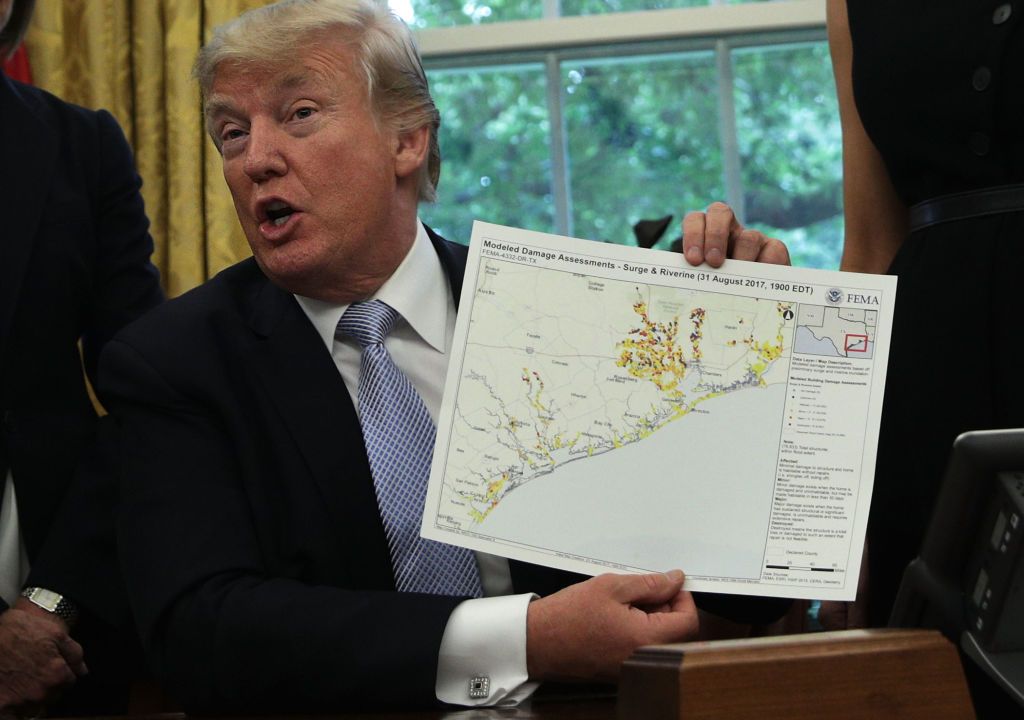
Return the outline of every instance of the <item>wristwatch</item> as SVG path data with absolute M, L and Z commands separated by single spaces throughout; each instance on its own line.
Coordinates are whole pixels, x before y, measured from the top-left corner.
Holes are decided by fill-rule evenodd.
M 69 626 L 73 626 L 78 616 L 78 610 L 74 603 L 64 596 L 48 589 L 37 587 L 27 587 L 21 592 L 22 596 L 41 608 L 62 618 Z

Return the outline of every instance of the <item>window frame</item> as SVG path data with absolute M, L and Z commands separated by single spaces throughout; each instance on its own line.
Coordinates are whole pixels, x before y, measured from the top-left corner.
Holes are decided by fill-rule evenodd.
M 550 151 L 556 232 L 571 237 L 574 233 L 567 136 L 564 120 L 561 66 L 565 61 L 707 51 L 714 52 L 719 89 L 718 135 L 722 150 L 725 198 L 741 221 L 744 217 L 743 187 L 734 102 L 732 50 L 745 47 L 759 47 L 826 41 L 825 4 L 822 0 L 787 0 L 725 4 L 675 9 L 558 17 L 558 0 L 545 0 L 545 19 L 522 20 L 415 30 L 426 70 L 482 69 L 526 63 L 542 63 L 545 68 L 548 112 L 551 126 Z

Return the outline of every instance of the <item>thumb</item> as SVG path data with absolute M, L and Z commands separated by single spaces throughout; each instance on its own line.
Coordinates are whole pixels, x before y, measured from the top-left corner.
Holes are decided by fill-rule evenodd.
M 614 596 L 619 602 L 633 604 L 656 604 L 668 602 L 678 594 L 682 587 L 686 576 L 681 570 L 676 569 L 665 573 L 654 573 L 639 575 L 622 575 Z

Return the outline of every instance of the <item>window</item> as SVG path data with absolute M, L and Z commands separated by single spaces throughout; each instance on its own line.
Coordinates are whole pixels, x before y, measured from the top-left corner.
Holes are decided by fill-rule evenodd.
M 544 64 L 532 63 L 460 70 L 430 71 L 431 90 L 442 115 L 441 145 L 442 167 L 436 205 L 420 207 L 425 221 L 449 239 L 468 242 L 473 219 L 552 232 L 557 226 L 552 186 L 551 127 L 546 96 L 546 81 Z
M 467 243 L 473 218 L 616 243 L 636 244 L 631 227 L 637 220 L 676 216 L 659 247 L 666 247 L 676 237 L 683 214 L 720 198 L 730 203 L 746 223 L 787 241 L 796 265 L 837 268 L 842 239 L 841 148 L 837 106 L 825 36 L 823 3 L 803 0 L 708 6 L 695 0 L 560 0 L 467 0 L 414 1 L 396 9 L 419 30 L 426 67 L 442 118 L 441 143 L 443 161 L 438 204 L 421 208 L 424 219 L 448 238 Z
M 571 61 L 563 63 L 564 114 L 568 144 L 569 176 L 572 198 L 572 232 L 583 237 L 622 243 L 632 238 L 631 224 L 641 218 L 657 218 L 673 212 L 681 219 L 682 208 L 702 208 L 712 200 L 724 199 L 723 156 L 718 139 L 717 82 L 714 52 L 707 51 L 621 58 Z M 664 246 L 678 234 L 676 226 L 664 237 Z

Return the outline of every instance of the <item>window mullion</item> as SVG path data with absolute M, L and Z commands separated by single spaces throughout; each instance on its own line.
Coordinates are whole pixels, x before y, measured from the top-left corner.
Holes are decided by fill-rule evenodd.
M 554 199 L 556 232 L 563 235 L 572 236 L 573 230 L 571 184 L 568 157 L 568 143 L 564 115 L 560 59 L 556 53 L 547 53 L 545 57 L 546 91 L 549 120 L 551 130 L 549 149 L 551 161 L 551 172 L 552 194 Z
M 719 132 L 723 162 L 723 176 L 726 192 L 726 200 L 731 206 L 737 218 L 744 222 L 745 212 L 741 166 L 738 144 L 734 97 L 734 87 L 730 46 L 726 41 L 719 39 L 715 49 L 718 84 Z

